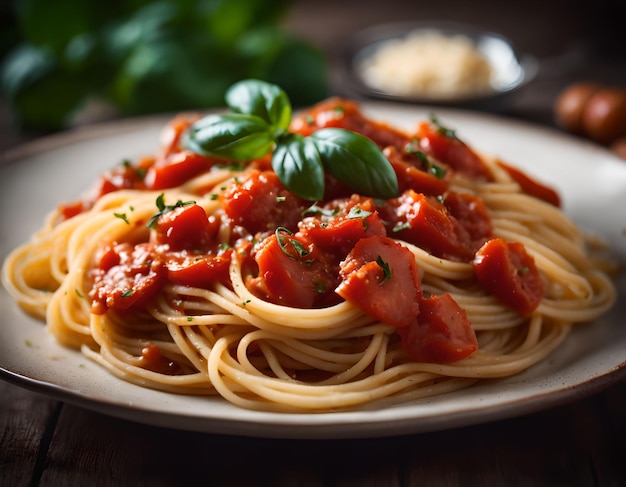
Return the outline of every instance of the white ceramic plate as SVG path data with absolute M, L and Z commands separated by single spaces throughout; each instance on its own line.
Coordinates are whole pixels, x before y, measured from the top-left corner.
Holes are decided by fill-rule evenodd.
M 189 397 L 157 392 L 126 383 L 112 376 L 77 352 L 59 346 L 44 330 L 42 324 L 24 315 L 12 301 L 4 289 L 0 289 L 0 376 L 7 380 L 56 398 L 107 414 L 149 424 L 222 434 L 292 438 L 344 438 L 385 436 L 424 432 L 480 423 L 529 413 L 591 394 L 626 375 L 626 280 L 623 276 L 618 283 L 620 299 L 612 311 L 592 325 L 578 326 L 562 347 L 546 361 L 517 376 L 503 380 L 483 383 L 470 389 L 387 408 L 323 414 L 282 414 L 254 412 L 237 408 L 220 399 Z M 439 119 L 477 149 L 499 156 L 558 188 L 561 192 L 565 211 L 587 230 L 599 234 L 613 246 L 617 258 L 626 263 L 626 163 L 603 149 L 550 130 L 491 116 L 436 108 Z M 152 118 L 117 122 L 41 140 L 16 152 L 0 166 L 0 259 L 38 229 L 46 213 L 59 202 L 74 199 L 102 172 L 123 160 L 153 153 L 160 130 L 167 119 Z M 429 116 L 430 108 L 381 104 L 362 104 L 369 115 L 408 128 Z

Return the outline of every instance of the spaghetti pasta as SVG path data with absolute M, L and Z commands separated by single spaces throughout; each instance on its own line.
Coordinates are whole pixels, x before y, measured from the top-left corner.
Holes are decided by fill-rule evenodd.
M 61 206 L 50 214 L 41 230 L 6 258 L 2 271 L 3 284 L 23 310 L 46 322 L 47 329 L 61 344 L 78 349 L 122 380 L 172 393 L 218 395 L 243 408 L 285 412 L 321 412 L 384 404 L 446 393 L 485 380 L 515 375 L 546 358 L 565 340 L 572 327 L 602 315 L 616 299 L 611 277 L 598 262 L 587 237 L 564 214 L 553 197 L 537 197 L 543 186 L 520 178 L 497 158 L 478 154 L 452 134 L 443 135 L 426 122 L 410 134 L 365 118 L 353 102 L 334 99 L 315 107 L 292 122 L 292 131 L 306 136 L 330 124 L 359 132 L 374 141 L 392 163 L 400 183 L 399 195 L 383 201 L 354 194 L 328 176 L 324 201 L 305 203 L 272 179 L 268 159 L 262 157 L 242 166 L 227 166 L 224 160 L 191 153 L 181 145 L 180 136 L 198 117 L 177 117 L 168 128 L 170 136 L 157 155 L 113 170 L 76 206 Z M 393 322 L 394 302 L 373 301 L 359 290 L 383 289 L 407 270 L 395 258 L 407 254 L 415 264 L 416 310 L 410 324 Z M 503 280 L 490 287 L 495 275 L 489 263 L 499 249 L 516 263 L 517 279 L 535 273 L 537 289 L 524 290 L 537 302 L 520 307 L 501 293 L 514 293 Z M 433 228 L 437 238 L 446 237 L 444 228 L 432 223 L 416 237 L 409 227 L 421 224 L 413 214 L 426 208 L 454 223 L 454 238 L 465 237 L 457 252 L 419 240 Z M 356 219 L 363 235 L 355 240 L 314 236 Z M 479 161 L 478 173 L 437 149 L 440 138 Z M 311 283 L 299 286 L 291 265 L 317 280 L 308 305 L 301 302 Z M 184 167 L 185 176 L 161 187 L 158 171 Z M 204 231 L 193 223 L 187 233 L 181 221 L 193 218 L 191 208 L 202 208 Z M 232 208 L 248 197 L 254 203 L 237 214 Z M 441 342 L 446 335 L 464 334 L 458 343 Z M 397 301 L 409 301 L 402 284 Z M 428 317 L 452 316 L 436 322 L 437 332 Z M 280 264 L 274 268 L 264 262 L 268 255 Z M 271 282 L 271 272 L 278 273 L 279 285 Z M 368 261 L 366 244 L 376 249 Z M 468 329 L 455 328 L 457 322 L 468 323 Z M 406 149 L 419 140 L 419 150 Z M 439 348 L 453 347 L 447 356 Z M 106 189 L 103 182 L 119 181 Z M 199 239 L 185 248 L 187 239 Z

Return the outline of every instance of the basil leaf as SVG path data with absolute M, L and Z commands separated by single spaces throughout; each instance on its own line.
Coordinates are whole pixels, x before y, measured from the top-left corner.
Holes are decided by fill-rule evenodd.
M 314 201 L 323 199 L 324 193 L 324 170 L 320 156 L 313 141 L 298 134 L 288 134 L 287 136 L 281 137 L 272 157 L 272 168 L 286 188 L 291 192 L 305 199 Z
M 260 80 L 249 79 L 249 80 L 240 81 L 229 88 L 226 94 L 226 101 L 229 107 L 235 112 L 250 115 L 254 115 L 262 119 L 276 129 L 281 130 L 288 130 L 291 121 L 292 111 L 291 104 L 287 95 L 280 87 Z
M 378 198 L 388 199 L 397 196 L 399 192 L 397 177 L 391 165 L 374 142 L 364 136 L 347 130 L 335 128 L 324 128 L 309 136 L 314 141 L 321 158 L 322 162 L 331 175 L 357 192 L 361 194 Z
M 270 131 L 268 123 L 256 116 L 234 113 L 214 114 L 206 116 L 192 125 L 183 135 L 181 143 L 184 148 L 203 155 L 228 159 L 237 162 L 246 161 L 263 157 L 271 151 L 274 144 L 274 138 Z

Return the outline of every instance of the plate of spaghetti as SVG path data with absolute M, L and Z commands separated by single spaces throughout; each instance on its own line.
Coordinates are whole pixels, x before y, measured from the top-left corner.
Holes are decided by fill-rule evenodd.
M 333 438 L 386 436 L 440 430 L 524 414 L 590 394 L 623 376 L 626 362 L 625 310 L 626 217 L 621 208 L 626 192 L 626 165 L 607 150 L 548 129 L 485 114 L 333 98 L 295 113 L 281 88 L 254 79 L 236 83 L 226 95 L 227 110 L 121 121 L 42 139 L 17 151 L 0 166 L 2 288 L 0 300 L 4 314 L 0 330 L 0 374 L 4 379 L 89 409 L 148 424 L 215 433 L 264 437 Z

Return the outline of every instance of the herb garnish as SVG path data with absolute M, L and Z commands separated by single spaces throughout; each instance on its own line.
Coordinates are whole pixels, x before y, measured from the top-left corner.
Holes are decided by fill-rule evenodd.
M 203 155 L 217 157 L 236 162 L 248 161 L 265 156 L 273 150 L 272 167 L 281 181 L 289 191 L 305 199 L 314 201 L 323 199 L 325 186 L 324 179 L 325 171 L 360 194 L 386 199 L 394 197 L 399 193 L 397 178 L 391 165 L 374 142 L 359 134 L 339 128 L 324 128 L 306 137 L 289 131 L 292 114 L 291 102 L 285 92 L 277 86 L 263 81 L 250 79 L 236 83 L 226 92 L 226 102 L 233 113 L 208 115 L 192 125 L 183 135 L 181 142 L 184 148 Z
M 363 226 L 367 231 L 368 227 L 368 223 L 366 219 L 373 213 L 353 205 L 350 209 L 346 217 L 348 219 L 363 219 Z
M 415 139 L 410 142 L 403 147 L 405 152 L 415 156 L 420 160 L 425 171 L 433 175 L 439 179 L 444 178 L 447 172 L 446 170 L 431 160 L 426 153 L 419 149 L 419 144 Z
M 411 227 L 410 223 L 408 222 L 399 222 L 392 228 L 392 232 L 396 233 L 401 231 L 410 229 Z
M 383 278 L 379 284 L 381 285 L 386 281 L 391 279 L 391 271 L 388 263 L 384 261 L 380 255 L 376 258 L 376 262 L 382 269 L 384 274 Z
M 438 119 L 434 113 L 430 113 L 430 119 L 433 124 L 437 129 L 438 132 L 445 136 L 449 138 L 457 138 L 456 134 L 456 130 L 450 129 L 442 125 L 441 124 Z
M 127 224 L 130 224 L 128 217 L 126 214 L 127 213 L 120 213 L 114 212 L 114 216 L 122 220 Z
M 326 209 L 320 206 L 316 202 L 308 208 L 302 211 L 302 216 L 313 215 L 319 215 L 329 217 L 333 217 L 339 214 L 340 210 L 336 208 L 334 209 Z
M 283 253 L 289 257 L 298 260 L 309 255 L 311 251 L 305 248 L 303 244 L 295 238 L 291 238 L 293 232 L 283 227 L 278 227 L 275 231 L 275 236 L 276 234 L 278 244 Z M 295 251 L 296 255 L 291 252 L 287 246 L 288 244 Z M 312 261 L 304 261 L 308 264 Z
M 165 205 L 164 200 L 164 193 L 161 193 L 156 199 L 156 205 L 159 211 L 151 217 L 146 226 L 153 229 L 156 227 L 156 224 L 160 216 L 167 212 L 186 205 L 195 204 L 195 201 L 188 201 L 184 202 L 179 200 L 173 205 Z
M 126 159 L 122 161 L 122 166 L 133 171 L 139 179 L 144 179 L 147 173 L 147 170 L 143 168 L 139 167 L 133 165 L 131 161 L 127 159 Z
M 364 219 L 373 214 L 371 213 L 373 212 L 368 211 L 356 206 L 354 206 L 350 208 L 350 209 L 347 216 L 348 219 L 355 219 L 362 218 Z

